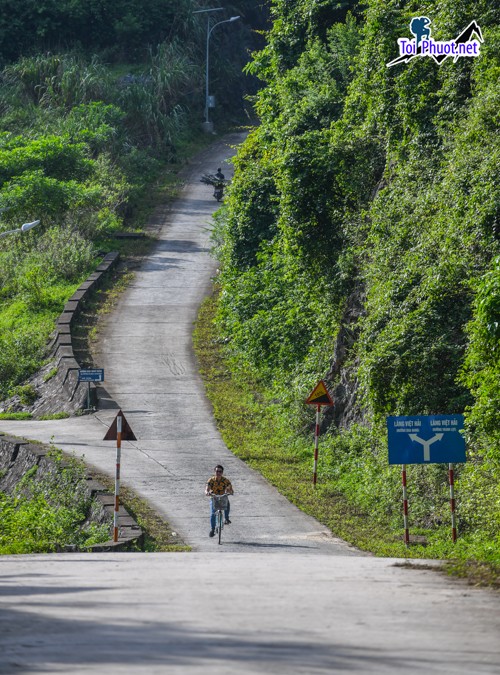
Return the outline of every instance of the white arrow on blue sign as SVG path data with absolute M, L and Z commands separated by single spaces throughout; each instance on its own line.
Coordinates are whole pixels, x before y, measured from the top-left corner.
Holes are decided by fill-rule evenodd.
M 392 417 L 387 418 L 389 458 L 389 464 L 461 463 L 466 461 L 465 439 L 460 432 L 464 426 L 464 420 L 463 415 L 434 415 L 436 416 Z
M 80 369 L 78 373 L 78 380 L 81 382 L 104 382 L 104 369 Z

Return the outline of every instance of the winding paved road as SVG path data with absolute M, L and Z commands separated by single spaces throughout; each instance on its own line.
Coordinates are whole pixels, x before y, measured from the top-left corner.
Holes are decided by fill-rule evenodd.
M 194 549 L 193 553 L 165 554 L 59 554 L 0 558 L 0 673 L 232 673 L 435 673 L 500 674 L 499 596 L 465 586 L 427 569 L 404 569 L 396 561 L 363 555 L 332 535 L 326 528 L 291 505 L 257 474 L 228 451 L 216 430 L 192 352 L 191 333 L 198 306 L 209 288 L 215 265 L 208 252 L 211 215 L 216 207 L 210 190 L 198 178 L 222 165 L 227 176 L 231 169 L 224 161 L 241 138 L 236 136 L 219 142 L 193 165 L 180 199 L 166 217 L 155 252 L 148 257 L 103 328 L 98 366 L 105 367 L 108 407 L 91 416 L 53 422 L 0 422 L 0 431 L 49 442 L 78 455 L 113 476 L 114 446 L 101 440 L 116 412 L 112 401 L 119 403 L 139 440 L 123 444 L 122 477 L 155 507 Z M 223 547 L 208 537 L 208 505 L 202 489 L 217 462 L 223 463 L 237 493 L 232 500 L 232 525 L 226 528 Z
M 123 444 L 121 472 L 123 482 L 135 487 L 196 551 L 213 551 L 214 541 L 209 538 L 209 501 L 204 495 L 205 484 L 217 463 L 222 463 L 237 493 L 231 500 L 231 526 L 224 529 L 225 550 L 268 550 L 293 547 L 301 551 L 318 552 L 326 549 L 332 553 L 347 555 L 356 553 L 342 541 L 334 538 L 326 528 L 294 507 L 258 474 L 228 451 L 217 430 L 198 370 L 192 346 L 192 330 L 201 301 L 210 291 L 211 279 L 216 271 L 216 262 L 210 254 L 211 216 L 218 206 L 210 187 L 200 182 L 203 173 L 214 173 L 220 165 L 228 178 L 233 168 L 227 160 L 244 135 L 234 134 L 202 154 L 192 165 L 182 194 L 165 217 L 154 252 L 146 258 L 114 310 L 103 322 L 99 346 L 96 353 L 96 366 L 105 369 L 105 387 L 111 399 L 103 402 L 106 407 L 95 415 L 53 422 L 0 423 L 0 429 L 46 442 L 52 439 L 58 447 L 83 457 L 99 469 L 114 476 L 115 444 L 101 441 L 117 411 L 115 401 L 122 409 L 138 440 Z

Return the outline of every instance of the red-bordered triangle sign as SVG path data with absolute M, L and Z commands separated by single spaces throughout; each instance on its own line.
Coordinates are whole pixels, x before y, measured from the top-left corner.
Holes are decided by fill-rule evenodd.
M 118 417 L 122 417 L 122 430 L 121 439 L 133 441 L 137 440 L 131 428 L 121 410 L 120 410 L 116 416 L 110 427 L 103 440 L 108 441 L 117 440 L 117 421 Z
M 309 404 L 321 406 L 324 405 L 329 406 L 333 406 L 334 404 L 333 400 L 329 393 L 323 380 L 320 380 L 309 396 L 306 400 L 306 403 Z

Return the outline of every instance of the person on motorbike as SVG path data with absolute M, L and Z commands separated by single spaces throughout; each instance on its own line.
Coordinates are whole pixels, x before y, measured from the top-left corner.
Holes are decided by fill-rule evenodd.
M 219 202 L 222 197 L 223 193 L 225 176 L 222 172 L 220 167 L 219 167 L 215 176 L 216 181 L 214 185 L 214 196 Z

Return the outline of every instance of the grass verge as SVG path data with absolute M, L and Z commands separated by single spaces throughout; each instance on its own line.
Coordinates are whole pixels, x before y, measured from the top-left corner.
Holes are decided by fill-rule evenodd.
M 407 548 L 404 544 L 401 531 L 395 532 L 389 521 L 373 517 L 347 498 L 330 480 L 320 483 L 314 491 L 311 485 L 312 452 L 304 440 L 293 438 L 289 430 L 273 414 L 272 405 L 266 404 L 262 389 L 252 378 L 239 373 L 235 376 L 224 357 L 224 353 L 214 322 L 217 306 L 217 298 L 215 294 L 203 303 L 198 316 L 194 336 L 194 347 L 209 398 L 213 406 L 216 422 L 229 449 L 259 472 L 287 498 L 302 510 L 326 525 L 336 535 L 362 550 L 386 557 L 448 559 L 444 568 L 448 573 L 466 578 L 470 583 L 500 589 L 500 567 L 495 563 L 467 559 L 467 542 L 461 542 L 454 549 L 445 527 L 435 533 L 415 530 L 414 542 Z
M 158 515 L 152 507 L 131 488 L 123 484 L 120 487 L 120 501 L 144 532 L 144 544 L 141 550 L 147 552 L 170 552 L 191 551 L 190 547 L 184 544 L 179 535 L 173 531 L 167 522 Z M 114 483 L 112 478 L 92 468 L 91 472 L 93 477 L 99 482 L 110 492 L 114 493 Z
M 32 419 L 32 414 L 28 412 L 18 412 L 16 413 L 0 413 L 0 420 L 8 420 L 13 421 L 11 420 L 17 421 L 28 420 Z

